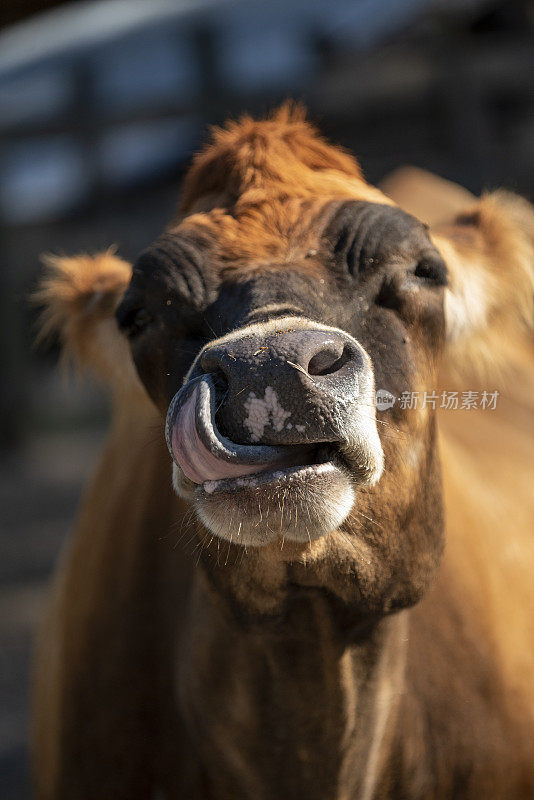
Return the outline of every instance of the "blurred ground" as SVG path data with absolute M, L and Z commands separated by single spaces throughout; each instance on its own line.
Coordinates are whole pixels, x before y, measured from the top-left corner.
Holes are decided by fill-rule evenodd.
M 53 430 L 28 438 L 25 445 L 0 461 L 0 506 L 2 513 L 0 532 L 0 709 L 0 799 L 5 800 L 25 800 L 29 795 L 27 738 L 28 714 L 28 677 L 34 632 L 46 599 L 51 571 L 71 528 L 83 483 L 91 471 L 104 435 L 103 425 L 95 420 L 94 424 L 78 430 Z M 85 390 L 97 405 L 103 402 L 86 386 Z

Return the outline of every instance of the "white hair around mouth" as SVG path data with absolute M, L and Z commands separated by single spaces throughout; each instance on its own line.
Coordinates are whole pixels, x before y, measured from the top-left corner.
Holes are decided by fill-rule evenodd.
M 205 483 L 200 492 L 195 492 L 195 505 L 200 521 L 214 535 L 229 542 L 245 546 L 262 546 L 277 539 L 303 543 L 309 543 L 339 528 L 350 513 L 355 501 L 354 488 L 349 476 L 330 463 L 310 465 L 295 470 L 277 471 L 272 474 L 273 484 L 265 484 L 260 475 L 234 479 L 228 489 L 226 481 Z

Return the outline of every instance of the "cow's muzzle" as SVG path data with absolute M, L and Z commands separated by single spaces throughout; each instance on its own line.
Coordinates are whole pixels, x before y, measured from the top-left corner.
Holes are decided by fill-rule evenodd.
M 327 495 L 333 481 L 341 481 L 352 496 L 355 485 L 377 482 L 382 470 L 383 456 L 375 420 L 373 373 L 369 358 L 361 346 L 345 332 L 305 320 L 293 318 L 249 326 L 207 345 L 196 359 L 185 384 L 172 400 L 167 417 L 167 442 L 175 464 L 174 482 L 178 491 L 185 495 L 197 486 L 197 501 L 208 503 L 217 494 L 232 495 L 234 506 L 240 494 L 243 513 L 250 513 L 244 497 L 247 491 L 266 497 L 278 487 L 285 487 L 286 495 L 294 489 L 295 503 L 308 484 L 316 492 L 322 486 Z M 343 494 L 343 515 L 352 504 L 338 485 L 337 494 Z M 340 522 L 337 515 L 330 514 L 328 525 Z

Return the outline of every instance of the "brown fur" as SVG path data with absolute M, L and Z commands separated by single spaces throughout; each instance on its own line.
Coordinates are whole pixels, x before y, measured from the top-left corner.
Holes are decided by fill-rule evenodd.
M 215 131 L 208 147 L 196 157 L 184 182 L 179 219 L 170 225 L 170 231 L 188 214 L 184 224 L 188 228 L 205 233 L 215 245 L 214 257 L 219 257 L 228 268 L 239 269 L 268 264 L 275 257 L 298 265 L 317 244 L 309 235 L 310 219 L 321 214 L 326 200 L 351 198 L 388 203 L 388 198 L 365 182 L 358 164 L 352 156 L 324 141 L 305 119 L 303 110 L 286 104 L 267 121 L 257 121 L 248 117 Z M 313 268 L 315 260 L 307 260 L 307 269 Z
M 380 185 L 380 189 L 406 211 L 432 227 L 444 223 L 448 223 L 472 204 L 476 203 L 476 197 L 462 187 L 419 168 L 406 166 L 398 168 L 384 178 Z
M 344 645 L 349 618 L 338 563 L 330 574 L 326 554 L 335 546 L 330 536 L 312 544 L 241 554 L 208 542 L 218 566 L 209 579 L 196 569 L 197 552 L 178 542 L 196 536 L 186 507 L 171 494 L 169 457 L 153 431 L 162 421 L 145 395 L 111 314 L 128 279 L 128 268 L 109 252 L 95 259 L 59 259 L 41 297 L 49 304 L 45 323 L 110 382 L 117 398 L 115 424 L 61 566 L 39 649 L 34 727 L 38 795 L 42 798 L 147 798 L 157 786 L 173 798 L 275 798 L 283 781 L 285 797 L 348 798 L 525 798 L 534 796 L 533 738 L 534 730 L 534 638 L 532 453 L 534 442 L 534 358 L 531 342 L 521 331 L 531 315 L 533 250 L 530 206 L 509 195 L 490 195 L 464 209 L 460 192 L 445 207 L 455 215 L 433 233 L 451 273 L 451 290 L 465 313 L 445 355 L 440 381 L 446 390 L 490 388 L 502 392 L 497 410 L 439 412 L 447 543 L 445 558 L 431 590 L 413 610 L 400 612 L 373 633 L 363 626 L 351 649 Z M 185 184 L 181 213 L 195 212 L 181 223 L 205 234 L 232 272 L 277 257 L 302 262 L 301 269 L 321 269 L 302 214 L 309 220 L 333 197 L 392 202 L 364 182 L 355 160 L 317 138 L 300 114 L 284 109 L 266 123 L 245 120 L 215 134 L 212 144 L 197 158 Z M 290 612 L 295 638 L 283 637 L 276 618 L 236 626 L 234 609 L 221 598 L 235 595 L 268 616 L 280 609 L 288 569 L 292 582 L 309 586 L 311 602 L 296 600 Z M 193 752 L 173 706 L 177 691 L 188 731 L 194 730 L 201 747 Z M 398 461 L 398 491 L 411 480 L 410 466 Z M 335 615 L 319 589 L 326 586 L 338 595 Z M 473 315 L 472 276 L 485 291 Z M 435 205 L 449 188 L 432 178 Z M 307 750 L 307 740 L 319 742 L 319 751 Z M 394 498 L 382 497 L 386 512 Z M 262 731 L 272 731 L 266 747 Z

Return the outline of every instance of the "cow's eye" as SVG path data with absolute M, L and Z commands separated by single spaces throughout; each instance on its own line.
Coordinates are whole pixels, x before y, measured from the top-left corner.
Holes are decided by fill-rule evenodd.
M 138 307 L 126 311 L 117 315 L 119 327 L 128 338 L 132 338 L 140 333 L 152 322 L 153 317 L 146 307 Z
M 414 273 L 416 277 L 421 278 L 438 285 L 447 285 L 447 268 L 445 262 L 438 253 L 431 253 L 422 257 L 417 264 Z

